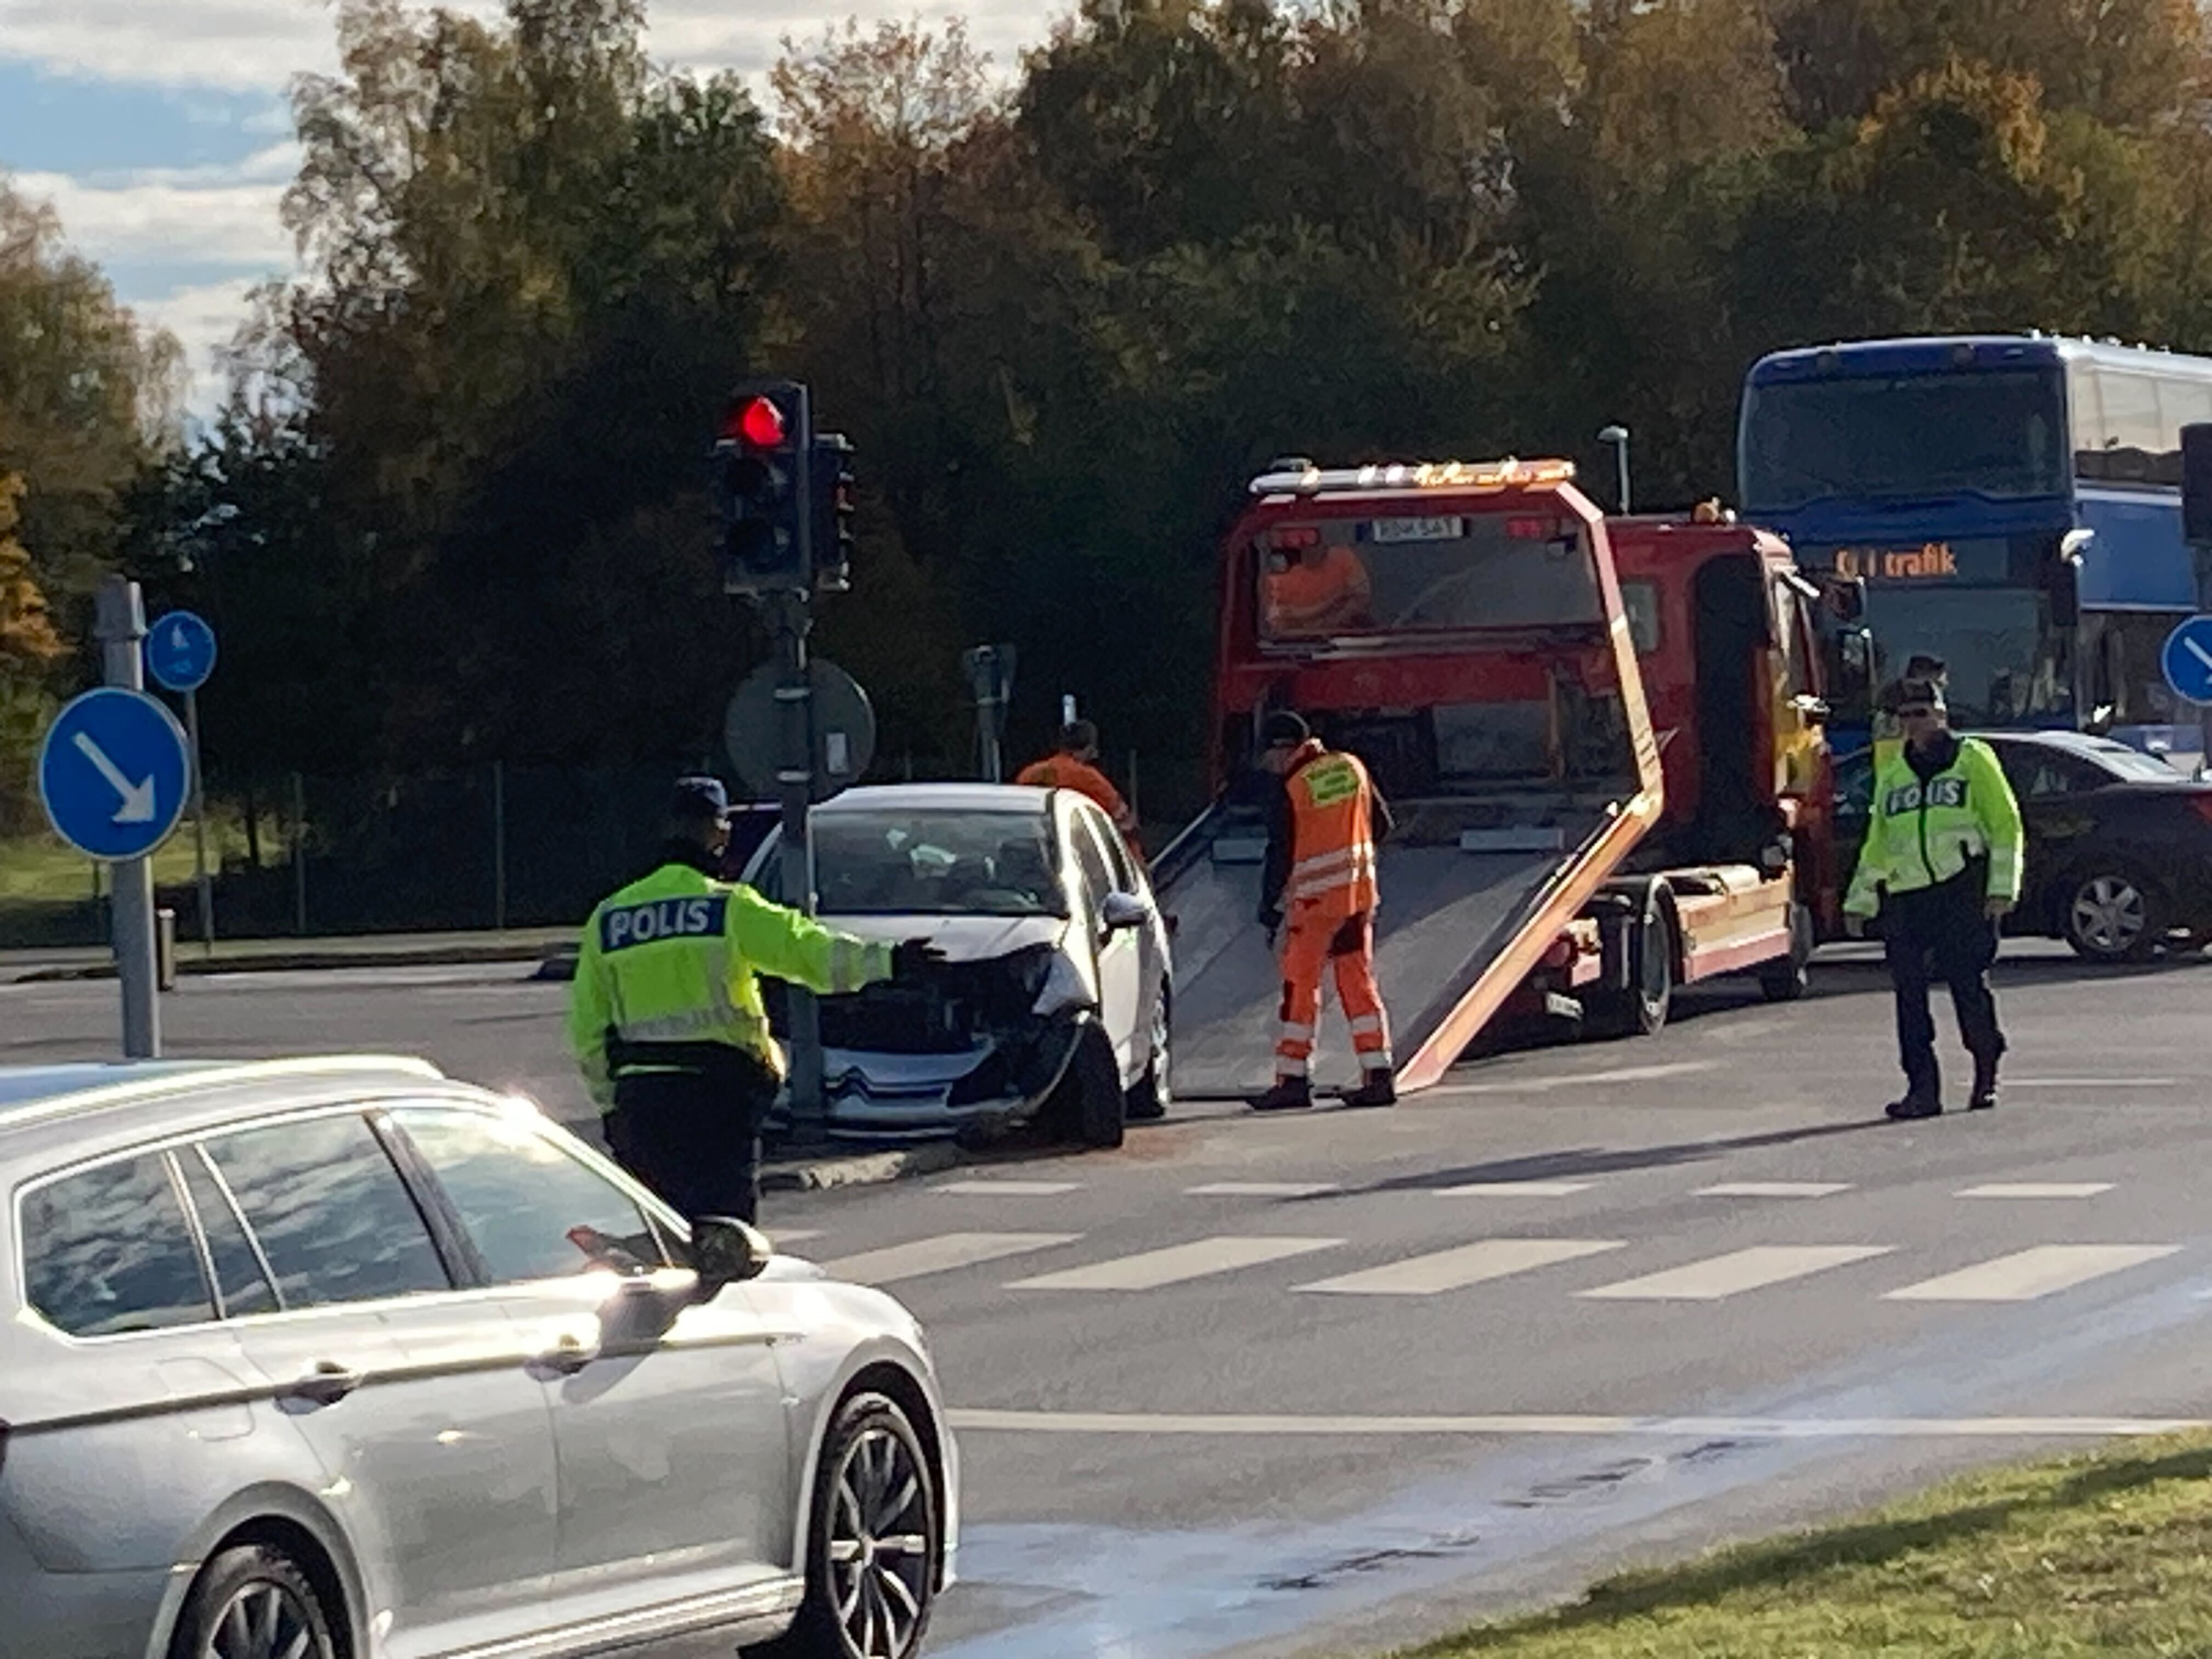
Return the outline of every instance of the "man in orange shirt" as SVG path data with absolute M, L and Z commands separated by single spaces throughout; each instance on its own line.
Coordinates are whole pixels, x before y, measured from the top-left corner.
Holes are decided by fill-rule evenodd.
M 1271 554 L 1264 591 L 1266 630 L 1274 638 L 1319 638 L 1340 630 L 1372 627 L 1371 588 L 1367 570 L 1352 547 L 1340 539 L 1294 554 L 1279 551 Z
M 1073 789 L 1096 802 L 1122 835 L 1133 854 L 1142 859 L 1136 818 L 1112 783 L 1097 766 L 1099 737 L 1094 722 L 1080 719 L 1062 727 L 1056 752 L 1026 767 L 1014 779 L 1016 784 L 1025 787 Z

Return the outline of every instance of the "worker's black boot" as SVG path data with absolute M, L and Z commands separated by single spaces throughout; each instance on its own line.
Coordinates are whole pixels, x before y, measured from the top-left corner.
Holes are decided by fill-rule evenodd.
M 1272 1088 L 1249 1103 L 1250 1109 L 1261 1112 L 1306 1109 L 1311 1108 L 1313 1103 L 1310 1082 L 1307 1079 L 1293 1077 L 1278 1079 Z
M 1994 1058 L 1977 1057 L 1973 1080 L 1968 1103 L 1968 1110 L 1986 1110 L 1994 1109 L 1997 1103 L 1997 1060 Z
M 1343 1104 L 1348 1108 L 1376 1108 L 1393 1106 L 1397 1101 L 1394 1073 L 1386 1067 L 1365 1072 L 1361 1087 L 1343 1096 Z
M 1940 1099 L 1932 1093 L 1923 1093 L 1913 1089 L 1905 1097 L 1885 1107 L 1886 1115 L 1893 1120 L 1910 1121 L 1929 1118 L 1940 1115 L 1943 1109 Z

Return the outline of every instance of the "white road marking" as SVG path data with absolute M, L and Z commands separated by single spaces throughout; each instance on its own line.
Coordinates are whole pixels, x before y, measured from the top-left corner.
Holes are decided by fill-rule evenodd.
M 984 1196 L 1053 1196 L 1079 1190 L 1083 1183 L 1073 1181 L 975 1179 L 955 1181 L 933 1188 L 933 1191 L 951 1194 Z
M 1698 1195 L 1739 1197 L 1763 1197 L 1779 1198 L 1825 1196 L 1848 1190 L 1851 1182 L 1764 1182 L 1751 1181 L 1718 1183 L 1698 1189 Z
M 2026 1249 L 1888 1292 L 1884 1299 L 1922 1301 L 2027 1301 L 2178 1253 L 2180 1246 L 2050 1245 Z
M 1501 1238 L 1483 1240 L 1294 1287 L 1297 1291 L 1360 1295 L 1421 1296 L 1446 1291 L 1624 1247 L 1621 1242 L 1537 1238 Z
M 1535 1077 L 1474 1083 L 1438 1085 L 1427 1091 L 1430 1097 L 1469 1095 L 1544 1092 L 1578 1087 L 1640 1083 L 1716 1070 L 1720 1062 L 1699 1060 L 1661 1063 L 1566 1076 Z
M 823 1236 L 820 1230 L 794 1229 L 791 1230 L 773 1230 L 771 1233 L 772 1243 L 778 1247 L 817 1238 Z
M 1188 1195 L 1297 1198 L 1334 1193 L 1342 1190 L 1335 1182 L 1232 1182 L 1208 1183 L 1187 1188 Z
M 2004 1087 L 2021 1089 L 2092 1089 L 2168 1088 L 2179 1086 L 2179 1080 L 2169 1078 L 2101 1078 L 2062 1079 L 2007 1079 Z
M 1613 1299 L 1671 1299 L 1715 1300 L 1887 1254 L 1892 1247 L 1852 1246 L 1760 1246 L 1737 1250 L 1655 1273 L 1580 1292 L 1583 1297 Z
M 1222 1415 L 1088 1413 L 955 1408 L 946 1414 L 956 1431 L 1113 1435 L 1330 1436 L 1515 1436 L 1603 1437 L 1639 1435 L 1665 1437 L 1803 1439 L 1963 1437 L 2107 1437 L 2156 1436 L 2212 1427 L 2212 1419 L 2073 1417 L 1792 1419 L 1534 1415 L 1342 1416 Z
M 2014 1199 L 2022 1200 L 2088 1198 L 2112 1190 L 2112 1182 L 2029 1182 L 2022 1183 L 1989 1183 L 1959 1190 L 1952 1195 L 1962 1199 Z
M 1340 1245 L 1345 1241 L 1331 1238 L 1228 1235 L 1212 1237 L 1015 1282 L 1006 1288 L 1081 1291 L 1147 1290 L 1260 1265 Z
M 1593 1183 L 1589 1182 L 1531 1181 L 1468 1183 L 1438 1189 L 1438 1195 L 1447 1197 L 1562 1197 L 1588 1190 Z
M 862 1253 L 822 1264 L 832 1277 L 876 1285 L 969 1266 L 1077 1241 L 1081 1234 L 1005 1232 L 954 1232 Z

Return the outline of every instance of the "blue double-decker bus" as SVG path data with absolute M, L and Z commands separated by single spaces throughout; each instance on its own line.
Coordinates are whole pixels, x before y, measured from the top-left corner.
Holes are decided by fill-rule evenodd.
M 2198 607 L 2198 572 L 2182 529 L 2180 428 L 2212 420 L 2212 360 L 2107 343 L 2033 335 L 1853 342 L 1781 351 L 1759 360 L 1746 380 L 1739 431 L 1739 489 L 1746 516 L 1788 537 L 1808 575 L 1863 579 L 1873 684 L 1899 672 L 1912 655 L 1925 653 L 1946 662 L 1954 721 L 1961 726 L 2065 727 L 2103 731 L 2190 769 L 2203 759 L 2200 711 L 2172 696 L 2160 669 L 2161 648 L 2177 623 Z M 1865 740 L 1866 714 L 1838 709 L 1838 749 Z

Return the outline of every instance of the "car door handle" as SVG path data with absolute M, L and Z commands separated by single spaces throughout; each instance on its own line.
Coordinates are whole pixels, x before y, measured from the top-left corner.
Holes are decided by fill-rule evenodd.
M 340 1403 L 363 1385 L 366 1375 L 337 1361 L 319 1361 L 311 1370 L 281 1390 L 281 1397 L 328 1407 Z
M 572 1376 L 580 1372 L 599 1357 L 599 1346 L 572 1334 L 564 1333 L 550 1347 L 540 1352 L 532 1362 L 534 1369 Z

